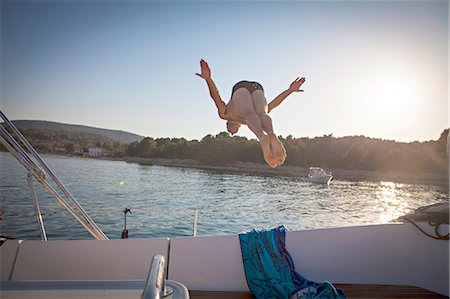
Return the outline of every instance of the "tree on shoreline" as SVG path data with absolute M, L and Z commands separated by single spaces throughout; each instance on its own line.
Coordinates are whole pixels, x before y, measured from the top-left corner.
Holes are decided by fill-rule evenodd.
M 448 173 L 448 155 L 446 151 L 447 129 L 442 134 L 438 141 L 414 142 L 408 143 L 357 136 L 336 138 L 331 135 L 324 135 L 323 137 L 307 138 L 280 137 L 288 154 L 285 165 L 299 166 L 303 167 L 318 166 L 326 168 L 352 169 L 378 171 L 396 171 L 416 173 L 429 172 Z M 238 136 L 231 137 L 227 132 L 222 132 L 214 136 L 208 135 L 199 141 L 193 140 L 161 138 L 155 140 L 151 139 L 156 146 L 140 146 L 140 143 L 131 143 L 126 153 L 131 156 L 150 158 L 168 158 L 193 159 L 205 164 L 214 165 L 228 165 L 236 161 L 258 163 L 263 165 L 264 161 L 257 141 Z M 147 138 L 140 142 L 148 145 Z

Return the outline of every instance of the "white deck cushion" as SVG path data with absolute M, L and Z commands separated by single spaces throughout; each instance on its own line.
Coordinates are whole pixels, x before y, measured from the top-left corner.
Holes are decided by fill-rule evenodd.
M 31 280 L 127 280 L 146 279 L 153 256 L 157 254 L 163 255 L 167 261 L 169 242 L 168 237 L 158 239 L 136 240 L 109 240 L 105 241 L 87 240 L 35 241 L 23 241 L 20 246 L 11 281 Z
M 172 238 L 171 242 L 169 270 L 169 279 L 177 281 L 183 284 L 190 290 L 240 291 L 248 291 L 242 260 L 240 245 L 238 235 L 232 236 L 188 237 Z
M 0 273 L 1 277 L 0 278 L 2 281 L 6 281 L 10 279 L 13 269 L 20 242 L 23 242 L 20 240 L 6 240 L 0 247 Z

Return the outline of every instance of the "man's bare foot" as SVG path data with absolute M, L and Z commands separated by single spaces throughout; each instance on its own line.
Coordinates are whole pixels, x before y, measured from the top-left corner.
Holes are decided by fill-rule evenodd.
M 273 155 L 274 159 L 274 163 L 278 166 L 282 165 L 284 163 L 286 156 L 286 151 L 283 145 L 280 141 L 275 134 L 271 133 L 273 134 L 268 135 L 270 139 L 270 145 Z
M 274 155 L 273 155 L 271 147 L 271 139 L 269 136 L 265 135 L 260 140 L 261 147 L 263 152 L 264 159 L 269 166 L 273 168 L 274 168 L 278 165 Z

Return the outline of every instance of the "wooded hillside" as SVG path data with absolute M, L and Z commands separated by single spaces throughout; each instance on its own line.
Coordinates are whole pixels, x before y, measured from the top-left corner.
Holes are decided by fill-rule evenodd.
M 280 138 L 287 151 L 287 158 L 284 165 L 299 166 L 303 167 L 318 166 L 331 169 L 350 169 L 384 171 L 397 171 L 418 173 L 425 172 L 431 172 L 448 173 L 447 130 L 443 132 L 438 140 L 434 141 L 405 143 L 359 136 L 336 138 L 331 135 L 313 138 L 294 138 L 290 135 L 286 138 Z M 148 137 L 139 142 L 131 143 L 125 153 L 130 156 L 149 158 L 168 158 L 193 159 L 209 165 L 227 165 L 235 161 L 259 163 L 264 163 L 259 143 L 255 140 L 249 140 L 244 137 L 231 137 L 226 131 L 215 136 L 207 135 L 200 141 L 194 140 L 161 138 L 155 139 Z
M 222 132 L 214 136 L 209 134 L 200 140 L 187 140 L 183 138 L 156 138 L 147 137 L 140 140 L 139 135 L 121 131 L 116 131 L 139 140 L 129 143 L 120 142 L 115 138 L 108 137 L 113 133 L 94 134 L 100 132 L 109 130 L 77 126 L 84 128 L 80 131 L 75 130 L 76 126 L 72 126 L 70 130 L 65 130 L 64 126 L 48 127 L 32 128 L 28 126 L 20 126 L 16 123 L 23 134 L 40 153 L 58 153 L 71 154 L 83 152 L 89 147 L 101 147 L 105 149 L 109 156 L 120 158 L 126 156 L 148 158 L 187 159 L 196 160 L 205 165 L 226 166 L 235 161 L 265 164 L 258 141 L 237 136 L 232 137 L 226 132 Z M 448 173 L 449 169 L 447 147 L 448 128 L 442 132 L 439 139 L 425 142 L 412 142 L 408 143 L 377 139 L 361 136 L 352 136 L 336 138 L 331 135 L 312 138 L 294 138 L 290 136 L 280 138 L 287 151 L 287 158 L 284 165 L 306 167 L 317 166 L 329 169 L 367 170 L 380 171 L 395 171 L 417 173 L 429 172 L 434 173 Z M 1 145 L 0 149 L 5 150 Z
M 46 121 L 34 120 L 16 120 L 11 122 L 20 130 L 36 129 L 46 131 L 62 132 L 67 133 L 86 133 L 92 135 L 96 135 L 100 136 L 105 137 L 114 141 L 124 143 L 128 143 L 136 141 L 140 141 L 145 137 L 135 134 L 119 130 L 115 130 L 99 128 L 81 125 L 66 124 L 62 123 Z

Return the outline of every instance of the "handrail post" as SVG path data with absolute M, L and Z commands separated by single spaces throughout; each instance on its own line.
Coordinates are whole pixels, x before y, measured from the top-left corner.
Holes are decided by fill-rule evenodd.
M 197 235 L 197 223 L 198 213 L 198 209 L 196 206 L 194 209 L 194 215 L 193 232 L 193 237 L 196 237 Z

